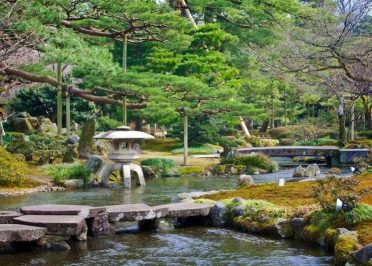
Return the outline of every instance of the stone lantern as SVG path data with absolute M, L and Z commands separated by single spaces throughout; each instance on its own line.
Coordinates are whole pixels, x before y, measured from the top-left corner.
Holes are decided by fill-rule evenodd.
M 139 185 L 145 185 L 145 181 L 142 169 L 139 165 L 135 164 L 134 160 L 140 158 L 139 150 L 136 148 L 141 141 L 145 139 L 155 139 L 152 135 L 143 132 L 131 130 L 128 126 L 122 126 L 113 130 L 101 133 L 93 137 L 95 139 L 101 139 L 108 140 L 111 145 L 111 150 L 107 157 L 115 163 L 111 164 L 105 164 L 97 175 L 101 178 L 101 183 L 106 184 L 108 183 L 109 177 L 113 171 L 120 170 L 123 179 L 125 188 L 131 188 L 131 176 L 130 172 L 133 171 L 137 173 Z

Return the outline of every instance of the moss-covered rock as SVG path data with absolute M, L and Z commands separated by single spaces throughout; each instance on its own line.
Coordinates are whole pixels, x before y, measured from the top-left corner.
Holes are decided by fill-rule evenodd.
M 302 231 L 302 236 L 303 240 L 307 243 L 316 244 L 314 245 L 324 246 L 324 236 L 323 232 L 320 228 L 315 225 L 310 224 L 310 225 L 305 226 L 303 232 Z
M 345 263 L 351 260 L 351 256 L 354 251 L 357 250 L 357 246 L 358 242 L 357 238 L 355 234 L 345 233 L 340 233 L 336 239 L 336 243 L 334 249 L 334 264 L 337 265 L 345 265 Z M 337 231 L 336 234 L 337 236 Z
M 324 236 L 324 240 L 325 248 L 330 251 L 334 250 L 335 244 L 335 236 L 336 230 L 333 228 L 329 228 L 325 231 Z

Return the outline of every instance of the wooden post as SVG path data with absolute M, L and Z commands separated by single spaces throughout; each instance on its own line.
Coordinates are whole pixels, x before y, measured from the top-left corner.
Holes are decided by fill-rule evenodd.
M 123 40 L 123 50 L 122 67 L 125 74 L 127 71 L 127 43 L 128 38 L 127 34 L 125 34 Z M 126 127 L 127 123 L 127 97 L 124 97 L 123 104 L 123 110 L 122 108 L 123 116 L 123 123 Z
M 123 115 L 123 123 L 126 127 L 127 123 L 127 97 L 125 96 L 123 100 L 123 106 L 122 104 L 123 111 L 122 109 Z
M 185 166 L 188 165 L 188 116 L 186 112 L 184 114 L 184 164 Z
M 62 65 L 61 63 L 57 63 L 57 80 L 59 83 L 59 84 L 57 88 L 57 121 L 58 135 L 62 135 L 62 94 Z
M 71 110 L 70 99 L 70 95 L 67 91 L 66 96 L 66 128 L 67 138 L 69 138 L 71 134 Z

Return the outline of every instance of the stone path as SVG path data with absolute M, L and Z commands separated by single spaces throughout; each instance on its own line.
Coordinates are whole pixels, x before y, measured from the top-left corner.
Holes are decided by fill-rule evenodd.
M 0 211 L 0 224 L 6 224 L 13 223 L 13 218 L 15 218 L 21 216 L 22 214 L 18 212 L 12 211 Z
M 139 222 L 139 226 L 144 225 L 156 226 L 156 220 L 167 217 L 174 218 L 180 218 L 209 215 L 210 211 L 214 206 L 213 204 L 185 203 L 175 203 L 156 206 L 151 206 L 141 203 L 139 204 L 131 204 L 115 205 L 96 207 L 80 205 L 47 204 L 27 206 L 20 208 L 21 212 L 7 211 L 0 211 L 0 242 L 16 242 L 20 241 L 27 242 L 38 240 L 38 242 L 53 241 L 62 237 L 67 240 L 73 237 L 79 240 L 87 240 L 87 234 L 93 237 L 115 233 L 115 223 L 120 222 L 135 221 Z
M 50 204 L 45 204 L 43 205 L 37 205 L 22 207 L 21 212 L 28 215 L 79 215 L 85 218 L 95 217 L 98 214 L 105 211 L 105 207 L 94 207 L 82 205 L 72 205 Z
M 190 203 L 171 203 L 173 204 L 169 204 L 158 206 L 159 209 L 159 207 L 168 209 L 168 216 L 170 217 L 177 218 L 181 217 L 202 216 L 207 216 L 210 212 L 210 210 L 215 206 L 212 204 Z
M 4 243 L 7 242 L 30 241 L 34 241 L 39 239 L 45 235 L 47 230 L 46 228 L 37 227 L 25 225 L 15 224 L 0 224 L 0 242 Z
M 105 206 L 106 211 L 109 215 L 110 222 L 136 221 L 148 220 L 165 217 L 169 210 L 166 208 L 151 207 L 145 204 L 126 204 L 124 205 L 119 205 Z
M 77 215 L 25 215 L 13 219 L 17 223 L 25 224 L 27 225 L 45 227 L 47 230 L 47 234 L 55 235 L 78 236 L 83 230 L 86 225 L 85 218 L 81 216 Z

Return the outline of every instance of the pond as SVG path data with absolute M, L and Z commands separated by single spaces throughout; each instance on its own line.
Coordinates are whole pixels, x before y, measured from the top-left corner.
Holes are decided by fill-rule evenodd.
M 55 252 L 49 252 L 41 250 L 14 254 L 6 254 L 0 255 L 1 265 L 157 265 L 331 265 L 332 257 L 320 249 L 308 247 L 293 241 L 256 236 L 225 229 L 202 227 L 192 227 L 157 233 L 128 233 L 107 237 L 89 239 L 85 242 L 73 242 L 71 251 Z M 3 198 L 0 203 L 0 210 L 15 210 L 22 206 L 36 204 L 54 203 L 65 204 L 83 204 L 95 206 L 112 204 L 135 203 L 143 202 L 152 205 L 169 202 L 180 193 L 185 192 L 224 189 L 233 189 L 236 185 L 236 178 L 222 177 L 172 177 L 149 180 L 146 186 L 126 190 L 122 188 L 106 189 L 96 189 L 35 194 Z M 284 171 L 271 175 L 255 176 L 255 183 L 275 181 L 281 176 L 286 176 L 288 172 Z

